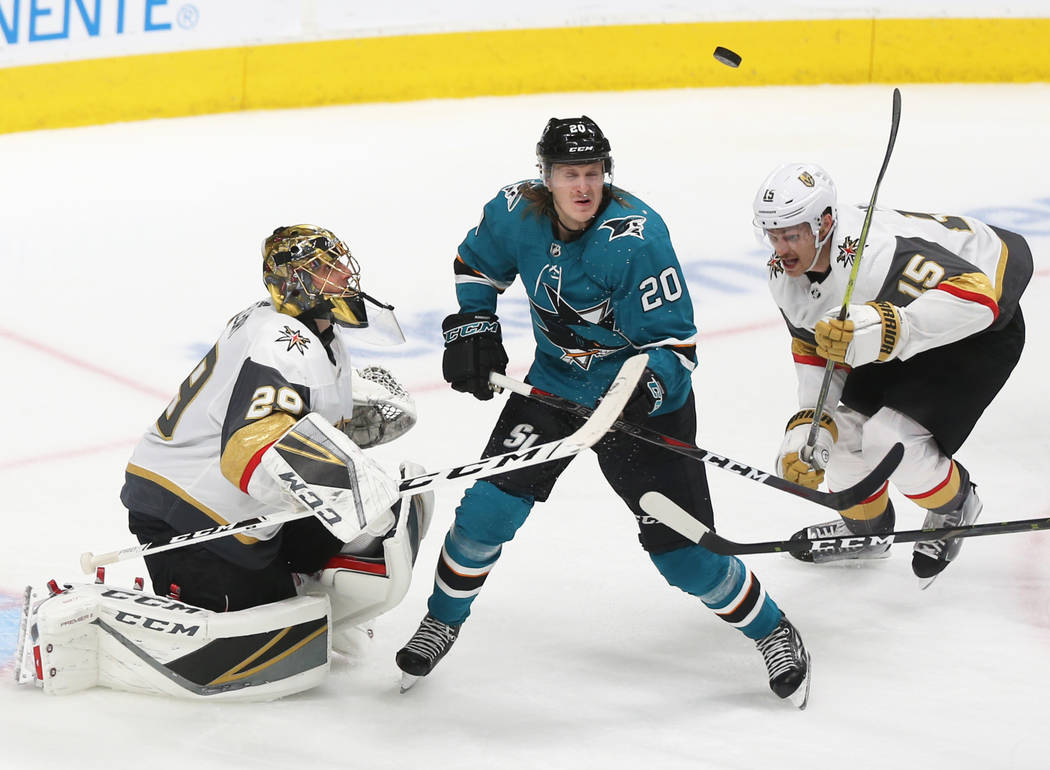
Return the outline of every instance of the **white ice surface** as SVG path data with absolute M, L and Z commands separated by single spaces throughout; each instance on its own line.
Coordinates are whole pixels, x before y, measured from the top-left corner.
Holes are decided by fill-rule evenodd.
M 291 768 L 853 768 L 1045 768 L 1050 660 L 1050 536 L 1032 533 L 970 539 L 957 562 L 928 591 L 919 591 L 906 545 L 882 563 L 814 568 L 780 556 L 752 556 L 747 561 L 802 632 L 814 658 L 810 708 L 798 713 L 769 694 L 761 658 L 750 643 L 691 598 L 667 587 L 638 546 L 632 518 L 604 485 L 591 456 L 582 456 L 505 551 L 452 652 L 429 679 L 399 696 L 393 655 L 422 617 L 436 555 L 462 488 L 445 487 L 407 600 L 376 623 L 376 637 L 360 659 L 336 658 L 330 680 L 318 690 L 268 705 L 187 703 L 99 689 L 56 699 L 10 682 L 16 598 L 27 583 L 79 581 L 78 555 L 132 544 L 118 496 L 130 447 L 234 312 L 262 295 L 257 245 L 274 226 L 311 220 L 344 236 L 363 265 L 365 288 L 396 305 L 410 342 L 398 353 L 361 347 L 356 361 L 384 363 L 416 394 L 421 420 L 409 436 L 376 452 L 390 466 L 405 455 L 434 468 L 475 458 L 501 405 L 450 392 L 440 380 L 440 320 L 453 306 L 451 259 L 457 244 L 499 186 L 532 175 L 532 146 L 548 116 L 587 113 L 605 128 L 613 144 L 618 182 L 655 206 L 668 222 L 692 289 L 701 336 L 701 364 L 694 381 L 701 409 L 701 446 L 768 469 L 795 396 L 786 334 L 764 287 L 764 256 L 751 235 L 749 205 L 758 182 L 780 161 L 814 159 L 834 174 L 843 202 L 867 202 L 884 151 L 891 107 L 889 86 L 551 95 L 240 114 L 0 136 L 0 263 L 3 269 L 0 497 L 0 766 L 7 768 Z M 879 198 L 887 207 L 977 214 L 1030 236 L 1037 268 L 1024 302 L 1030 340 L 1015 374 L 958 456 L 980 485 L 987 521 L 1049 516 L 1047 358 L 1050 353 L 1050 190 L 1047 186 L 1050 86 L 906 86 L 899 139 Z M 831 513 L 721 471 L 709 471 L 720 531 L 736 540 L 779 538 Z M 515 285 L 502 304 L 514 374 L 520 375 L 532 352 L 523 297 Z M 145 568 L 134 561 L 109 568 L 109 581 L 125 586 Z M 897 497 L 899 525 L 918 527 L 922 512 Z

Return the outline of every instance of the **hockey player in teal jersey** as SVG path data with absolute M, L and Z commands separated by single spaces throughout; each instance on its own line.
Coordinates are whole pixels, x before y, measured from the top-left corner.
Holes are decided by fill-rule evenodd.
M 689 442 L 696 436 L 696 412 L 690 377 L 697 362 L 692 304 L 665 223 L 647 203 L 611 184 L 613 164 L 609 142 L 591 118 L 550 119 L 536 148 L 542 178 L 508 184 L 485 206 L 481 221 L 460 244 L 454 265 L 459 311 L 445 318 L 443 375 L 453 388 L 485 401 L 493 396 L 488 374 L 505 371 L 507 360 L 496 310 L 498 297 L 519 277 L 529 299 L 537 352 L 526 379 L 535 387 L 593 407 L 628 356 L 648 352 L 649 365 L 623 416 Z M 603 475 L 638 521 L 640 543 L 669 584 L 695 596 L 756 643 L 767 664 L 770 686 L 776 695 L 804 708 L 809 688 L 809 657 L 798 633 L 753 574 L 738 558 L 718 555 L 687 540 L 646 515 L 638 503 L 644 491 L 659 490 L 712 528 L 713 513 L 703 464 L 613 432 L 594 446 Z M 450 648 L 504 546 L 524 522 L 536 501 L 544 501 L 572 458 L 481 480 L 465 492 L 440 555 L 426 617 L 395 660 L 404 673 L 402 690 L 429 673 Z M 487 443 L 484 456 L 563 437 L 577 428 L 582 419 L 512 393 Z

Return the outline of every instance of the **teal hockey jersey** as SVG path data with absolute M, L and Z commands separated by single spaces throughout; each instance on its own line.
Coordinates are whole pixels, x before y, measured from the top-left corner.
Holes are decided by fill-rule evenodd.
M 663 403 L 653 414 L 672 412 L 683 405 L 691 389 L 690 377 L 696 365 L 695 328 L 691 301 L 665 222 L 648 204 L 622 190 L 605 185 L 606 202 L 582 236 L 569 242 L 558 239 L 551 218 L 522 195 L 530 186 L 542 184 L 538 179 L 506 185 L 484 208 L 481 221 L 460 243 L 455 264 L 456 290 L 461 312 L 496 311 L 498 297 L 519 277 L 528 297 L 536 346 L 535 357 L 527 378 L 536 387 L 592 407 L 606 390 L 625 359 L 641 351 L 650 353 L 649 367 L 661 378 L 667 392 Z

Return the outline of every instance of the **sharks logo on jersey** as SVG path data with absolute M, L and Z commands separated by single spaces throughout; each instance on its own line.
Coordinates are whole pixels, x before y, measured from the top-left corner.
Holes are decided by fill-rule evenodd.
M 541 286 L 551 309 L 543 307 L 530 297 L 530 302 L 537 318 L 537 327 L 550 342 L 562 351 L 561 360 L 588 370 L 594 358 L 602 358 L 630 346 L 629 342 L 617 329 L 611 306 L 611 300 L 607 299 L 594 306 L 579 310 L 573 307 L 552 287 L 544 283 Z
M 507 208 L 508 212 L 512 212 L 522 198 L 522 191 L 525 186 L 524 181 L 501 188 L 501 190 L 507 202 Z
M 618 238 L 632 236 L 644 241 L 644 234 L 643 234 L 646 217 L 639 215 L 632 215 L 624 217 L 607 219 L 600 224 L 598 229 L 607 229 L 610 231 L 609 240 L 610 242 Z

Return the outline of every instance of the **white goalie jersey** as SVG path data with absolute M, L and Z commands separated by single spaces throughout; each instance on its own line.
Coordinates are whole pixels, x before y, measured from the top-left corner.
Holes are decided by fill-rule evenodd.
M 265 450 L 307 413 L 314 412 L 362 442 L 372 435 L 378 443 L 410 428 L 415 418 L 409 396 L 398 386 L 401 396 L 353 372 L 340 327 L 332 326 L 323 339 L 302 321 L 274 310 L 269 300 L 254 304 L 231 319 L 218 340 L 180 386 L 178 393 L 137 445 L 128 464 L 121 500 L 131 513 L 160 519 L 177 532 L 189 532 L 271 513 L 283 507 L 282 498 L 253 480 Z M 256 569 L 268 563 L 277 551 L 276 528 L 214 540 L 206 545 L 233 563 Z M 361 383 L 362 392 L 355 416 L 354 383 Z M 389 420 L 384 424 L 381 408 L 385 406 Z M 391 401 L 402 406 L 402 411 L 392 407 Z

